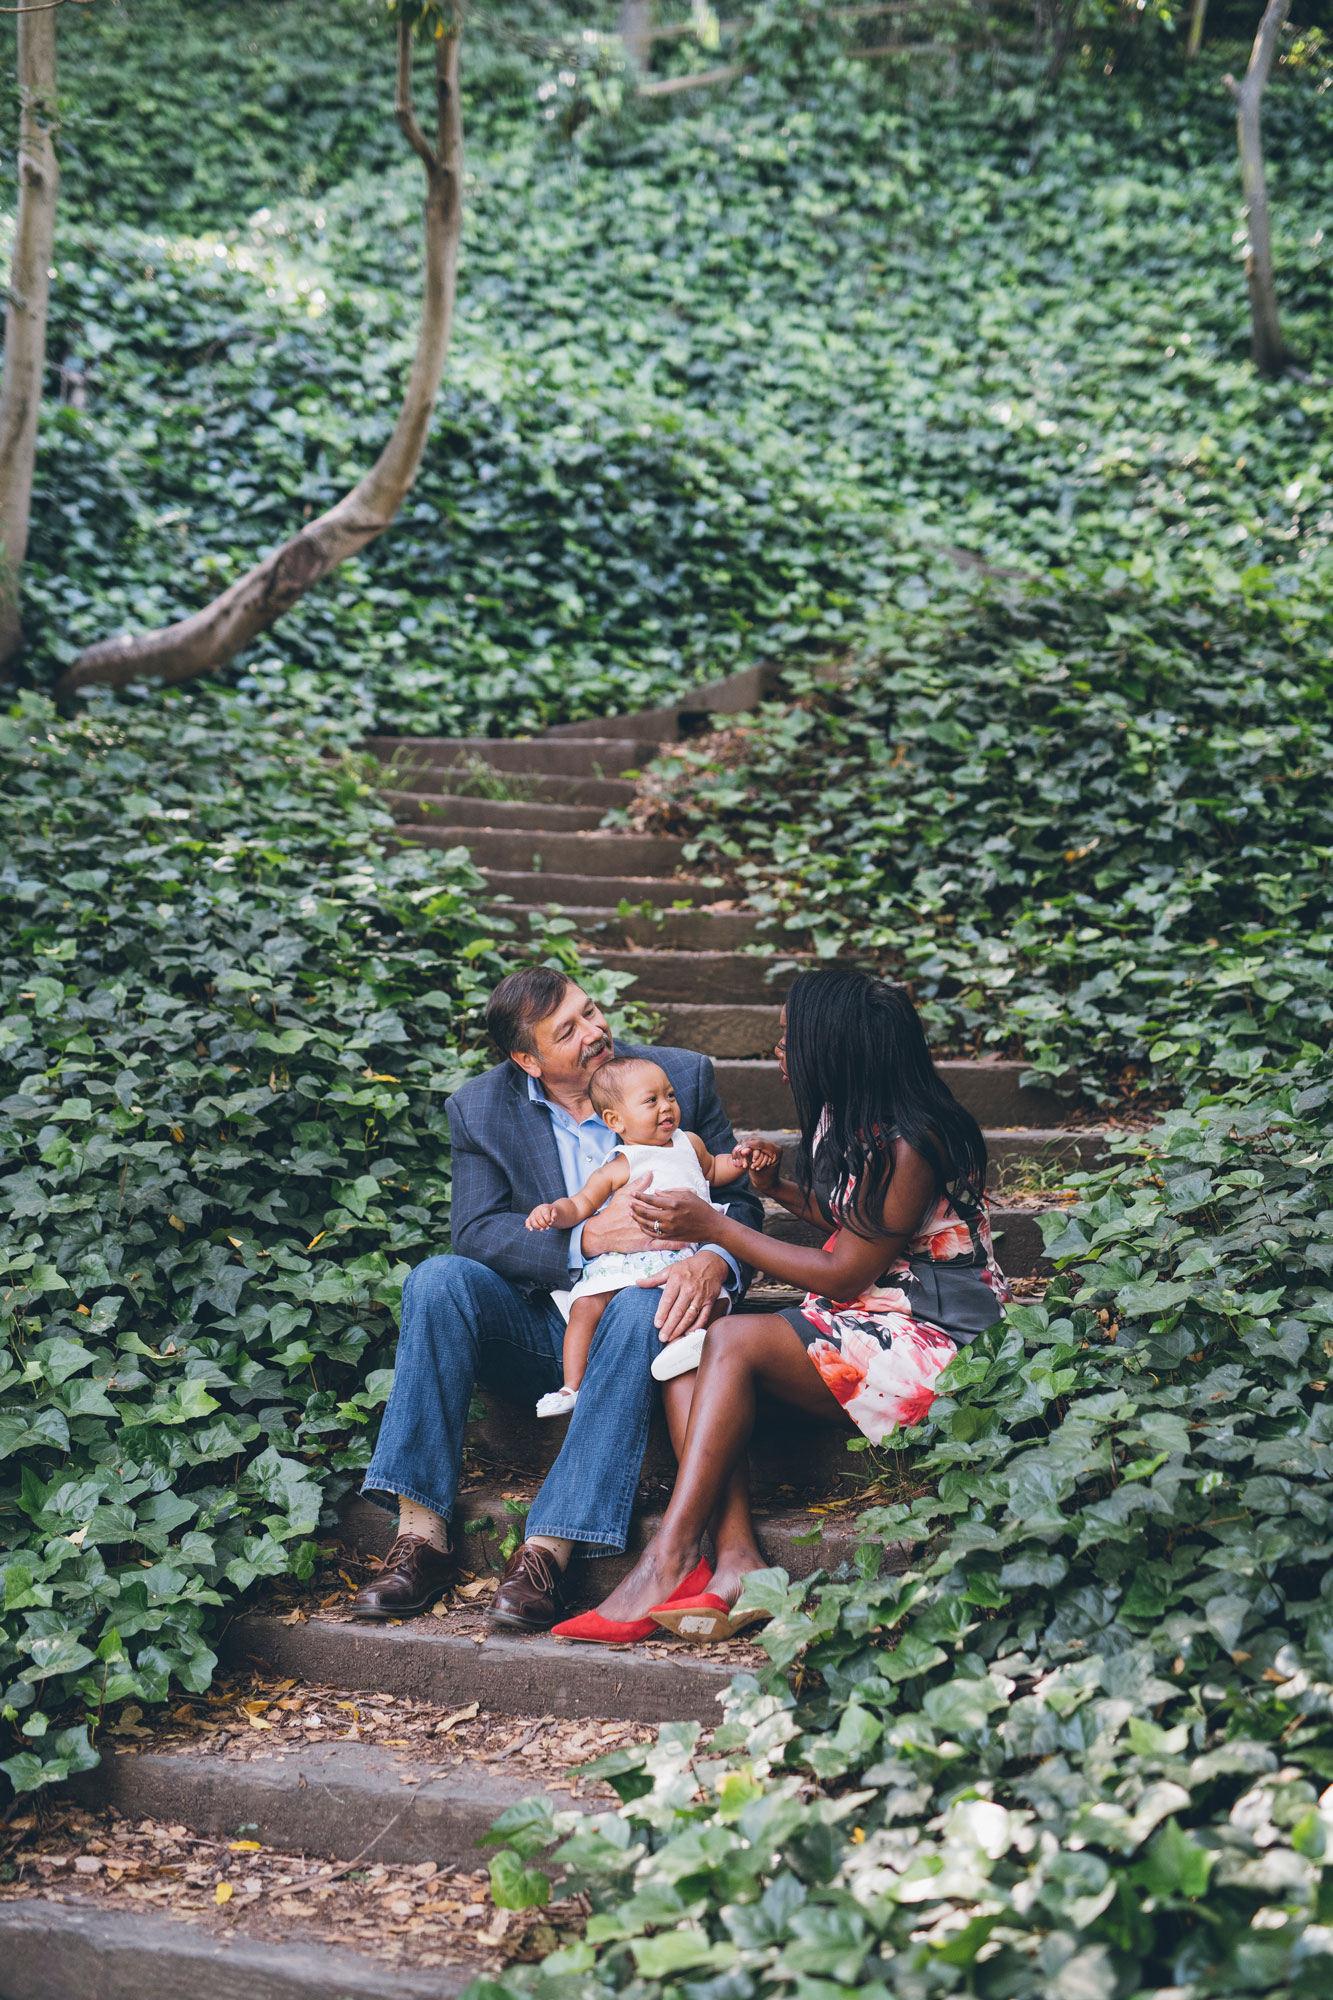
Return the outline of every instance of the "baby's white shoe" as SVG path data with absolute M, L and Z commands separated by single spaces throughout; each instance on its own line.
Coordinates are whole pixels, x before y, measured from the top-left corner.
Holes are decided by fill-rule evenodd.
M 700 1326 L 672 1342 L 662 1345 L 651 1365 L 651 1374 L 657 1381 L 666 1381 L 698 1368 L 708 1327 Z
M 548 1418 L 565 1416 L 572 1412 L 577 1400 L 578 1389 L 563 1385 L 559 1390 L 547 1393 L 536 1404 L 536 1414 L 538 1418 Z

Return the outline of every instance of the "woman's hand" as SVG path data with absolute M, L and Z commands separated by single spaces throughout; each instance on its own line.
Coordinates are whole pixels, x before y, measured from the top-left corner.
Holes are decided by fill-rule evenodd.
M 611 1200 L 585 1223 L 582 1238 L 582 1249 L 585 1260 L 607 1253 L 635 1253 L 659 1247 L 659 1242 L 650 1232 L 646 1235 L 632 1213 L 635 1195 L 651 1186 L 651 1173 L 645 1172 L 632 1178 L 612 1196 Z M 663 1235 L 660 1248 L 680 1248 L 680 1244 L 668 1244 Z
M 753 1189 L 762 1196 L 773 1196 L 779 1180 L 780 1151 L 767 1142 L 744 1142 L 733 1149 L 733 1157 L 737 1164 L 748 1172 Z
M 714 1239 L 722 1219 L 711 1204 L 684 1190 L 675 1189 L 658 1192 L 649 1191 L 635 1197 L 631 1205 L 633 1218 L 654 1242 L 709 1241 Z

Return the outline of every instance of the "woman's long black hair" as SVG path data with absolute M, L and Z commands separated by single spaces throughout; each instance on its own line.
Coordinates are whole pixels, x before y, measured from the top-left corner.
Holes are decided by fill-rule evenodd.
M 851 1191 L 849 1223 L 863 1234 L 881 1234 L 884 1206 L 894 1169 L 892 1143 L 898 1135 L 934 1169 L 937 1194 L 947 1194 L 962 1217 L 977 1215 L 984 1195 L 987 1157 L 981 1130 L 934 1069 L 919 1017 L 905 992 L 852 967 L 835 966 L 800 976 L 787 996 L 786 1064 L 801 1131 L 796 1173 L 803 1194 L 811 1194 L 816 1149 L 819 1153 L 821 1193 L 832 1179 L 831 1204 L 836 1211 Z

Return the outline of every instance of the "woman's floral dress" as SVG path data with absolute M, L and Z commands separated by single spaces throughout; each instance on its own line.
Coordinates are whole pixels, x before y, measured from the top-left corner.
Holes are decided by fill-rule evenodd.
M 970 1223 L 942 1196 L 903 1254 L 889 1265 L 878 1281 L 854 1299 L 839 1302 L 814 1293 L 782 1314 L 802 1336 L 817 1371 L 864 1436 L 878 1444 L 891 1430 L 913 1426 L 926 1415 L 935 1397 L 934 1382 L 959 1350 L 997 1320 L 1010 1291 L 995 1258 L 985 1209 Z M 817 1165 L 815 1194 L 830 1221 L 837 1221 L 819 1187 Z

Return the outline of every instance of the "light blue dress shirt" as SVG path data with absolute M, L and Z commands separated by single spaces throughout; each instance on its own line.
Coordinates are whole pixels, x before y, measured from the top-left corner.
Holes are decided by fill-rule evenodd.
M 527 1093 L 530 1100 L 549 1114 L 566 1193 L 571 1198 L 577 1195 L 593 1172 L 608 1161 L 621 1142 L 595 1113 L 581 1122 L 546 1096 L 537 1080 L 529 1074 L 527 1078 Z M 569 1246 L 571 1285 L 576 1282 L 583 1269 L 582 1234 L 584 1225 L 579 1223 L 571 1233 Z M 702 1245 L 725 1260 L 731 1275 L 727 1290 L 739 1292 L 740 1272 L 736 1260 L 719 1245 Z

